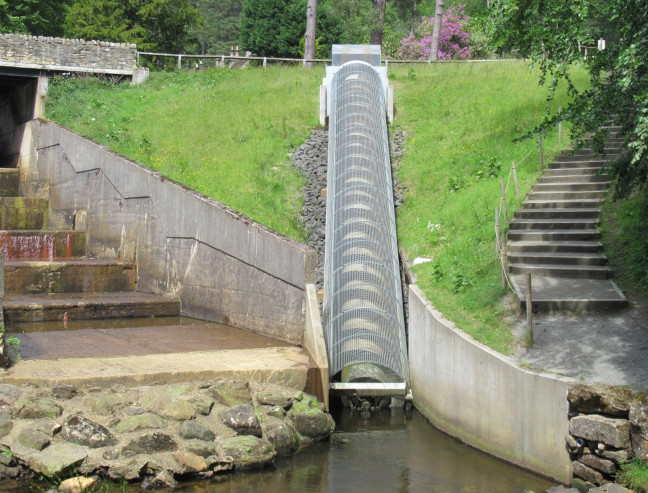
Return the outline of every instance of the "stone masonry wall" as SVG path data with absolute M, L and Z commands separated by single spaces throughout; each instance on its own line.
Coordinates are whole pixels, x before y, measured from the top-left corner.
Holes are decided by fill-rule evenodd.
M 570 411 L 569 435 L 566 440 L 573 461 L 574 475 L 588 483 L 600 485 L 614 479 L 618 469 L 622 463 L 635 457 L 643 461 L 648 460 L 648 395 L 625 388 L 593 383 L 575 385 L 570 388 L 568 396 Z
M 48 70 L 63 70 L 76 72 L 132 75 L 136 67 L 136 45 L 132 44 L 45 37 L 13 34 L 1 34 L 0 39 L 0 66 Z

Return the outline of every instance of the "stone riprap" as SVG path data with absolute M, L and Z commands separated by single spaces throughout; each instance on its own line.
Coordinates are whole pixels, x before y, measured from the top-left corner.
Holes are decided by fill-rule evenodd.
M 574 476 L 585 481 L 587 486 L 602 485 L 614 479 L 621 465 L 634 457 L 643 460 L 648 459 L 648 394 L 624 388 L 596 383 L 584 383 L 571 386 L 568 393 L 570 421 L 567 443 L 573 462 Z
M 30 385 L 18 387 L 0 383 L 0 411 L 2 443 L 0 454 L 0 478 L 30 477 L 34 472 L 51 478 L 76 472 L 87 476 L 106 476 L 114 480 L 143 481 L 143 486 L 154 487 L 173 486 L 177 480 L 207 478 L 215 474 L 266 466 L 278 455 L 287 455 L 328 437 L 335 427 L 333 420 L 314 397 L 288 387 L 237 380 L 220 380 L 149 387 L 98 389 L 77 388 L 73 386 L 46 388 Z M 233 388 L 240 404 L 226 405 L 222 396 L 232 394 Z M 169 409 L 180 409 L 176 415 Z
M 55 70 L 61 70 L 86 73 L 99 73 L 121 75 L 133 75 L 136 68 L 136 45 L 132 44 L 47 37 L 16 34 L 1 34 L 0 39 L 0 66 L 6 66 L 30 69 Z

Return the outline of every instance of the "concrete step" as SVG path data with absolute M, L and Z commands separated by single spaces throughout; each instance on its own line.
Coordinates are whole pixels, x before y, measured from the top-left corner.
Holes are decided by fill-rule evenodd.
M 597 219 L 602 209 L 597 208 L 586 208 L 539 208 L 535 209 L 531 208 L 521 209 L 517 210 L 514 214 L 516 218 L 525 219 L 547 219 L 551 218 L 562 219 Z
M 599 190 L 597 191 L 531 191 L 527 196 L 529 200 L 578 200 L 600 198 L 604 198 L 606 194 L 607 190 Z
M 579 199 L 571 200 L 567 199 L 557 200 L 527 200 L 522 203 L 522 207 L 526 209 L 575 208 L 598 208 L 605 201 L 601 198 L 596 198 L 594 199 Z
M 619 154 L 621 150 L 621 145 L 611 145 L 606 143 L 603 148 L 603 156 L 607 156 L 613 154 Z M 597 151 L 590 147 L 585 147 L 574 152 L 570 151 L 572 155 L 601 155 Z
M 542 312 L 567 310 L 572 311 L 598 311 L 622 309 L 628 307 L 628 301 L 613 281 L 605 279 L 560 278 L 532 275 L 532 296 L 533 310 Z M 510 278 L 522 308 L 526 309 L 526 283 L 523 275 L 514 275 Z
M 509 252 L 508 257 L 510 264 L 541 264 L 564 265 L 593 266 L 602 266 L 607 264 L 607 257 L 600 253 L 580 253 L 558 252 L 527 252 L 521 253 L 513 252 Z
M 284 347 L 268 347 L 252 349 L 210 350 L 156 354 L 88 358 L 36 359 L 22 361 L 0 374 L 0 382 L 16 385 L 29 383 L 49 388 L 56 384 L 67 383 L 83 388 L 122 385 L 129 387 L 135 386 L 180 383 L 190 381 L 212 381 L 232 378 L 279 384 L 315 393 L 309 386 L 309 381 L 316 372 L 307 351 L 299 346 Z
M 15 197 L 19 196 L 19 187 L 20 177 L 18 168 L 0 168 L 0 197 Z
M 130 292 L 96 293 L 66 293 L 23 295 L 6 295 L 4 301 L 5 323 L 29 321 L 63 320 L 65 312 L 71 320 L 106 318 L 133 317 L 178 316 L 180 309 L 180 303 L 178 299 L 164 296 L 130 291 Z
M 510 223 L 510 231 L 523 230 L 590 230 L 595 228 L 599 222 L 598 218 L 565 219 L 553 218 L 548 218 L 546 219 L 516 219 Z
M 610 269 L 606 266 L 590 266 L 551 264 L 516 264 L 510 263 L 509 270 L 513 275 L 530 273 L 534 275 L 554 277 L 563 277 L 593 279 L 608 279 L 610 276 Z
M 609 179 L 608 174 L 602 173 L 600 174 L 574 174 L 552 175 L 543 175 L 535 182 L 538 184 L 546 184 L 569 183 L 609 183 Z
M 48 209 L 48 200 L 28 197 L 0 197 L 0 230 L 39 230 L 47 227 Z
M 585 242 L 596 241 L 600 236 L 600 232 L 596 230 L 576 230 L 572 229 L 560 230 L 539 230 L 522 229 L 518 230 L 510 230 L 507 235 L 510 241 L 587 241 Z
M 39 261 L 24 260 L 20 261 L 6 261 L 5 266 L 5 293 L 14 294 L 58 293 L 71 292 L 100 292 L 131 291 L 136 289 L 136 270 L 134 264 L 115 260 L 93 259 L 73 259 L 71 260 Z
M 58 231 L 26 230 L 6 231 L 0 231 L 0 251 L 4 256 L 5 260 L 48 260 L 81 257 L 85 255 L 86 237 L 84 231 Z
M 601 170 L 601 167 L 588 167 L 585 165 L 587 167 L 578 167 L 556 168 L 548 168 L 543 171 L 543 177 L 557 177 L 570 176 L 572 177 L 580 175 L 589 176 L 608 176 L 605 174 L 599 174 Z
M 23 360 L 33 359 L 81 358 L 90 357 L 127 356 L 211 350 L 236 349 L 246 349 L 270 347 L 286 347 L 290 344 L 230 326 L 182 317 L 102 319 L 98 320 L 72 320 L 64 325 L 62 321 L 34 322 L 14 323 L 7 326 L 7 332 L 21 340 L 20 353 Z
M 581 156 L 565 155 L 560 155 L 555 158 L 555 160 L 549 164 L 548 168 L 571 168 L 596 167 L 600 168 L 607 163 L 606 159 L 597 158 L 587 159 Z
M 508 252 L 513 253 L 548 252 L 565 253 L 595 253 L 603 251 L 603 244 L 597 241 L 509 241 L 507 245 Z
M 560 192 L 569 191 L 574 191 L 578 192 L 585 191 L 606 191 L 610 184 L 610 181 L 588 182 L 572 182 L 562 181 L 555 183 L 536 183 L 532 188 L 533 191 L 541 192 L 546 191 L 556 191 Z

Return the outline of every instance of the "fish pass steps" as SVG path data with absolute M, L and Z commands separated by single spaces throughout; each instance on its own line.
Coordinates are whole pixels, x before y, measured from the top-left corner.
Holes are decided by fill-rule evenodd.
M 5 262 L 5 294 L 14 294 L 59 293 L 67 292 L 98 292 L 135 291 L 136 267 L 131 263 L 120 261 L 101 259 L 80 258 L 46 261 L 20 260 L 12 260 Z
M 0 230 L 40 230 L 47 226 L 48 210 L 48 201 L 44 199 L 24 197 L 0 197 Z
M 20 177 L 18 168 L 0 168 L 0 197 L 15 197 L 19 196 L 19 189 Z
M 51 293 L 31 295 L 7 295 L 4 299 L 4 307 L 5 323 L 28 321 L 62 320 L 66 312 L 71 319 L 85 319 L 135 317 L 178 316 L 180 311 L 180 299 L 151 294 L 132 291 L 124 292 L 100 293 Z
M 85 256 L 86 250 L 86 235 L 84 231 L 63 231 L 29 230 L 7 231 L 0 231 L 0 251 L 4 256 L 5 260 L 48 260 L 81 257 Z

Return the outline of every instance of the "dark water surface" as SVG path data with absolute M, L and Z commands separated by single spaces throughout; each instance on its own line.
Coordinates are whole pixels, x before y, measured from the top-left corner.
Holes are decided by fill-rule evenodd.
M 367 420 L 346 412 L 337 418 L 338 428 L 330 442 L 320 443 L 291 458 L 277 460 L 275 467 L 249 473 L 229 475 L 206 481 L 179 484 L 175 492 L 211 493 L 252 492 L 284 493 L 289 492 L 322 493 L 373 493 L 392 492 L 407 493 L 420 492 L 443 493 L 520 493 L 530 490 L 540 493 L 555 484 L 525 471 L 506 464 L 463 445 L 436 430 L 416 411 L 407 418 L 402 410 L 393 410 Z M 27 483 L 1 482 L 0 492 L 37 491 Z M 142 491 L 138 485 L 131 485 L 129 492 Z M 114 493 L 122 490 L 117 486 Z

